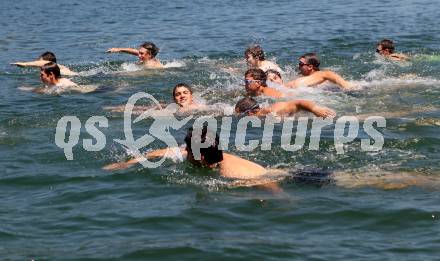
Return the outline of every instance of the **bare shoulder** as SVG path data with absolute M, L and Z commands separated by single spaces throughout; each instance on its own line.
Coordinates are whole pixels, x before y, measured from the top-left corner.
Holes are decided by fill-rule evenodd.
M 151 60 L 145 63 L 144 64 L 145 67 L 151 69 L 157 69 L 164 68 L 164 65 L 157 59 L 153 59 L 155 60 Z
M 389 56 L 391 60 L 398 61 L 405 61 L 409 60 L 409 57 L 407 55 L 399 53 L 394 53 Z
M 279 66 L 275 63 L 270 61 L 265 60 L 260 68 L 261 69 L 264 71 L 266 71 L 270 69 L 275 70 L 281 73 L 283 72 Z
M 67 67 L 63 65 L 59 65 L 61 75 L 62 73 L 62 75 L 71 76 L 75 76 L 79 74 L 71 70 Z
M 315 73 L 318 76 L 326 78 L 329 77 L 340 76 L 340 75 L 333 71 L 327 70 L 323 70 L 325 71 L 319 71 Z
M 223 153 L 223 160 L 220 165 L 220 171 L 221 175 L 227 177 L 231 178 L 244 179 L 250 179 L 255 178 L 261 176 L 266 172 L 265 168 L 258 164 L 231 154 Z
M 58 82 L 57 86 L 62 87 L 76 86 L 77 84 L 72 81 L 69 79 L 65 78 L 61 78 L 59 81 L 59 84 Z

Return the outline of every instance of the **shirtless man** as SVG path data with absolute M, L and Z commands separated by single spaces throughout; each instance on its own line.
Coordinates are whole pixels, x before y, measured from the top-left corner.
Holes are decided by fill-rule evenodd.
M 260 69 L 250 69 L 246 71 L 245 76 L 245 86 L 247 94 L 251 96 L 258 96 L 263 95 L 268 96 L 274 98 L 279 98 L 284 97 L 284 94 L 277 90 L 272 88 L 268 87 L 266 83 L 266 75 L 264 71 Z
M 235 184 L 239 186 L 262 186 L 276 192 L 281 191 L 276 182 L 290 179 L 295 182 L 315 184 L 325 184 L 331 182 L 338 186 L 352 188 L 370 186 L 385 189 L 400 189 L 415 185 L 440 187 L 440 183 L 437 179 L 409 173 L 385 173 L 377 172 L 360 173 L 356 176 L 350 172 L 339 172 L 329 173 L 317 171 L 312 172 L 299 170 L 297 171 L 279 169 L 280 170 L 273 170 L 267 169 L 258 164 L 224 152 L 218 148 L 219 144 L 219 136 L 216 134 L 211 146 L 207 148 L 200 148 L 200 158 L 196 159 L 193 153 L 192 146 L 193 130 L 190 128 L 185 138 L 186 148 L 182 148 L 176 152 L 181 154 L 192 164 L 199 167 L 203 167 L 218 171 L 220 175 L 227 178 L 234 179 Z M 135 158 L 127 161 L 109 164 L 103 167 L 104 170 L 115 170 L 126 169 L 143 160 L 139 158 Z M 144 154 L 147 159 L 160 158 L 167 155 L 169 149 L 160 149 Z M 200 141 L 204 143 L 207 139 L 208 129 L 204 127 L 201 134 Z
M 212 145 L 207 148 L 200 148 L 200 159 L 196 159 L 193 154 L 192 147 L 193 129 L 190 127 L 185 138 L 186 147 L 181 149 L 180 150 L 181 155 L 185 157 L 190 162 L 196 166 L 205 167 L 216 170 L 220 173 L 220 175 L 228 178 L 239 179 L 257 179 L 263 176 L 267 171 L 264 167 L 252 162 L 231 154 L 225 153 L 220 149 L 218 148 L 219 144 L 219 136 L 216 134 L 215 140 Z M 115 170 L 127 168 L 137 163 L 142 159 L 135 158 L 128 161 L 110 164 L 102 168 L 106 170 Z M 156 158 L 166 156 L 168 149 L 161 149 L 150 152 L 145 155 L 148 159 Z M 206 142 L 208 130 L 206 126 L 203 127 L 200 139 L 201 142 Z
M 409 57 L 403 54 L 398 53 L 394 53 L 394 49 L 395 49 L 393 41 L 388 39 L 384 39 L 378 43 L 376 47 L 376 52 L 380 55 L 394 61 L 404 61 L 409 60 Z
M 273 104 L 266 108 L 260 108 L 257 102 L 252 98 L 243 98 L 236 104 L 235 108 L 235 112 L 241 115 L 258 116 L 263 116 L 272 113 L 276 114 L 278 116 L 291 116 L 300 110 L 303 110 L 311 112 L 316 116 L 325 118 L 330 117 L 335 117 L 336 113 L 332 110 L 326 107 L 316 105 L 313 101 L 307 100 L 295 100 L 284 102 L 277 102 Z
M 46 64 L 51 63 L 49 62 L 57 63 L 57 60 L 55 54 L 51 52 L 46 52 L 39 56 L 38 60 L 27 62 L 19 62 L 11 63 L 11 65 L 15 65 L 19 67 L 41 67 Z M 65 66 L 58 64 L 58 66 L 60 70 L 61 75 L 70 76 L 74 76 L 79 74 L 77 73 L 72 71 L 68 68 Z
M 282 72 L 281 68 L 276 64 L 272 62 L 265 60 L 264 52 L 262 48 L 261 47 L 257 45 L 258 46 L 253 46 L 246 49 L 245 54 L 245 58 L 248 65 L 248 69 L 260 69 L 264 71 L 265 72 L 270 69 L 275 70 L 279 72 Z
M 47 88 L 55 87 L 64 88 L 68 87 L 77 86 L 77 84 L 68 79 L 64 78 L 61 77 L 60 70 L 59 66 L 55 63 L 51 62 L 42 66 L 40 70 L 40 78 L 43 83 L 47 86 Z M 40 92 L 44 91 L 45 88 L 39 88 L 34 91 L 36 92 Z
M 138 56 L 139 60 L 139 63 L 143 64 L 144 67 L 149 68 L 161 68 L 165 67 L 163 65 L 156 57 L 159 51 L 159 49 L 154 43 L 150 42 L 144 42 L 144 43 L 140 45 L 138 49 L 128 48 L 111 48 L 106 51 L 109 53 L 120 53 L 118 52 L 127 53 L 133 55 Z
M 339 75 L 334 72 L 330 71 L 320 71 L 319 67 L 320 63 L 319 59 L 315 53 L 307 53 L 300 57 L 299 61 L 298 68 L 300 72 L 303 76 L 291 81 L 286 84 L 286 86 L 291 88 L 311 86 L 315 86 L 325 82 L 325 81 L 329 81 L 337 85 L 342 89 L 347 90 L 352 86 Z

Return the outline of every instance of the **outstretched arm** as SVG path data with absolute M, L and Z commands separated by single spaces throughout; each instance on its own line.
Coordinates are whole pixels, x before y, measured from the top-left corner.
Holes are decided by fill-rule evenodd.
M 326 118 L 329 117 L 335 117 L 336 115 L 335 111 L 323 106 L 319 106 L 315 103 L 313 101 L 307 100 L 295 100 L 296 106 L 300 109 L 301 109 L 312 112 L 315 116 L 320 117 Z
M 124 162 L 120 162 L 109 164 L 103 167 L 104 170 L 117 170 L 124 169 L 128 168 L 137 163 L 141 162 L 144 159 L 140 158 L 134 158 Z M 170 148 L 166 149 L 160 149 L 145 153 L 145 157 L 148 159 L 163 157 L 166 155 L 169 150 L 174 150 L 172 149 L 180 150 L 181 155 L 185 158 L 187 153 L 185 149 L 179 148 Z
M 327 80 L 332 82 L 340 86 L 341 88 L 346 90 L 351 88 L 351 85 L 339 75 L 338 74 L 331 71 L 323 71 L 322 73 L 324 78 Z
M 312 101 L 308 100 L 293 100 L 286 102 L 280 102 L 276 103 L 269 107 L 270 111 L 275 113 L 278 115 L 291 115 L 295 113 L 299 110 L 303 110 L 311 112 L 318 117 L 322 117 L 324 118 L 337 116 L 335 112 L 327 107 L 319 106 Z
M 34 60 L 36 61 L 24 62 L 19 62 L 11 63 L 11 65 L 15 65 L 19 67 L 41 67 L 50 62 L 51 61 L 41 60 Z M 70 69 L 63 65 L 58 64 L 58 65 L 60 69 L 60 73 L 63 75 L 70 76 L 75 76 L 79 74 L 70 70 Z
M 139 51 L 137 49 L 129 48 L 111 48 L 106 51 L 108 53 L 117 53 L 119 52 L 126 53 L 137 56 L 139 55 Z
M 11 63 L 11 65 L 15 65 L 19 67 L 39 67 L 43 66 L 51 61 L 41 60 L 34 60 L 36 61 L 24 62 L 19 62 Z

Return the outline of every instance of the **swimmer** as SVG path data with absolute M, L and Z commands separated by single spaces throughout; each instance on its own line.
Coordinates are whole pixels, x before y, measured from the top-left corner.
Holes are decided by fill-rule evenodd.
M 336 116 L 335 112 L 327 107 L 319 106 L 312 101 L 308 100 L 293 100 L 285 102 L 277 102 L 273 104 L 266 108 L 261 108 L 256 101 L 252 98 L 243 98 L 236 104 L 235 108 L 235 112 L 241 115 L 258 116 L 263 116 L 272 113 L 276 114 L 278 116 L 292 116 L 297 112 L 301 110 L 312 112 L 315 116 L 325 118 L 329 117 L 332 118 Z
M 272 69 L 270 69 L 266 71 L 266 75 L 267 81 L 270 81 L 276 83 L 280 85 L 284 85 L 284 83 L 281 76 L 280 72 L 277 71 Z
M 177 153 L 179 153 L 184 157 L 192 164 L 199 167 L 204 167 L 218 171 L 221 176 L 233 179 L 261 179 L 268 170 L 258 164 L 231 154 L 225 153 L 219 148 L 219 137 L 217 133 L 215 135 L 215 139 L 208 148 L 200 148 L 200 158 L 198 161 L 194 156 L 192 150 L 192 145 L 194 145 L 194 141 L 192 141 L 193 129 L 190 127 L 185 138 L 186 147 L 177 149 Z M 118 170 L 127 168 L 143 160 L 139 158 L 135 158 L 124 162 L 120 162 L 107 165 L 102 168 L 106 170 Z M 163 157 L 167 155 L 169 149 L 159 149 L 145 154 L 145 157 L 149 159 Z M 208 130 L 206 126 L 204 126 L 201 133 L 200 142 L 204 143 L 209 141 L 209 136 L 214 136 L 213 134 L 208 136 Z
M 99 87 L 92 85 L 78 85 L 72 81 L 66 78 L 62 78 L 61 75 L 59 66 L 55 63 L 51 62 L 44 65 L 40 68 L 40 77 L 41 81 L 45 84 L 45 87 L 36 88 L 30 87 L 19 87 L 19 89 L 26 91 L 30 91 L 43 94 L 50 94 L 66 92 L 71 92 L 71 91 L 83 93 L 89 93 L 95 91 Z
M 267 81 L 266 82 L 268 86 L 282 92 L 291 91 L 291 89 L 290 89 L 284 85 L 284 82 L 281 75 L 278 71 L 270 69 L 266 71 L 266 77 Z
M 398 53 L 394 53 L 394 49 L 395 49 L 393 41 L 388 39 L 384 39 L 378 43 L 376 47 L 376 53 L 377 53 L 382 56 L 394 61 L 405 61 L 409 60 L 409 57 L 403 54 Z
M 277 90 L 269 87 L 267 86 L 266 81 L 267 80 L 266 75 L 264 71 L 260 69 L 250 69 L 246 71 L 245 76 L 245 86 L 247 94 L 251 96 L 258 96 L 263 95 L 268 96 L 274 98 L 280 98 L 285 96 L 284 94 Z
M 196 143 L 198 141 L 204 143 L 209 141 L 209 137 L 214 135 L 209 135 L 206 125 L 202 130 L 200 140 L 193 141 L 193 132 L 192 128 L 189 129 L 185 138 L 186 147 L 155 150 L 144 154 L 147 159 L 161 158 L 173 153 L 179 154 L 184 157 L 192 164 L 197 167 L 206 168 L 217 171 L 222 176 L 226 178 L 232 179 L 231 186 L 262 186 L 277 192 L 281 190 L 277 184 L 278 182 L 289 181 L 314 185 L 320 185 L 332 184 L 347 188 L 374 187 L 382 189 L 402 189 L 411 186 L 433 187 L 440 188 L 440 180 L 434 176 L 426 176 L 415 173 L 398 172 L 397 173 L 372 171 L 356 173 L 344 172 L 329 172 L 318 170 L 267 169 L 258 164 L 231 154 L 225 153 L 219 149 L 219 137 L 216 133 L 215 137 L 208 148 L 200 148 L 200 159 L 196 159 L 192 151 L 193 145 L 201 145 Z M 135 158 L 127 161 L 109 164 L 103 167 L 104 170 L 111 171 L 125 169 L 130 167 L 142 161 L 142 158 Z
M 257 45 L 258 46 L 253 46 L 246 49 L 245 54 L 245 58 L 248 65 L 248 69 L 260 69 L 264 71 L 265 72 L 270 69 L 275 70 L 279 72 L 282 72 L 281 68 L 276 64 L 272 62 L 265 60 L 264 52 L 262 48 L 261 47 Z
M 172 93 L 174 101 L 179 107 L 179 112 L 185 112 L 193 110 L 200 109 L 204 108 L 205 106 L 198 103 L 194 101 L 192 88 L 188 84 L 182 83 L 178 83 L 173 89 Z M 121 106 L 113 107 L 104 107 L 104 109 L 109 110 L 113 112 L 124 112 L 125 108 L 125 104 Z M 148 106 L 136 106 L 132 109 L 134 113 L 141 113 L 152 108 Z
M 139 60 L 139 63 L 144 65 L 143 66 L 146 68 L 164 68 L 163 64 L 156 57 L 159 51 L 159 49 L 154 43 L 150 42 L 144 42 L 144 43 L 140 45 L 138 49 L 128 48 L 111 48 L 106 51 L 109 53 L 120 53 L 118 52 L 127 53 L 133 55 L 138 56 Z
M 299 61 L 298 68 L 300 72 L 303 76 L 291 81 L 286 84 L 286 86 L 292 88 L 310 86 L 315 86 L 324 83 L 325 81 L 329 81 L 337 85 L 341 88 L 345 90 L 351 89 L 352 86 L 339 75 L 334 72 L 330 71 L 320 71 L 319 67 L 320 63 L 318 56 L 314 53 L 307 53 L 300 57 Z
M 39 93 L 46 93 L 48 90 L 58 88 L 61 90 L 71 87 L 77 87 L 77 84 L 66 78 L 62 78 L 60 73 L 60 69 L 56 63 L 51 62 L 42 66 L 40 70 L 40 78 L 42 82 L 46 85 L 46 87 L 33 89 L 35 90 L 32 91 Z
M 29 62 L 19 62 L 11 63 L 11 65 L 15 65 L 19 67 L 41 67 L 51 62 L 56 63 L 57 63 L 57 60 L 55 54 L 51 52 L 46 52 L 39 56 L 38 60 L 33 61 Z M 72 71 L 68 68 L 65 66 L 58 64 L 58 66 L 60 70 L 61 75 L 70 76 L 74 76 L 79 74 L 77 73 Z

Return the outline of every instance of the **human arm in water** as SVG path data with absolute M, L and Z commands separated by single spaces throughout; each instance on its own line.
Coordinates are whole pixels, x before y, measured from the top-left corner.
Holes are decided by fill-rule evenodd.
M 322 83 L 327 80 L 337 85 L 342 88 L 342 89 L 347 90 L 351 89 L 352 85 L 341 77 L 341 76 L 334 72 L 330 71 L 317 71 L 311 75 L 308 76 L 304 76 L 297 79 L 291 81 L 286 84 L 287 87 L 294 88 L 304 86 L 314 86 Z
M 167 153 L 172 153 L 171 150 L 179 150 L 183 158 L 184 157 L 185 158 L 187 154 L 186 150 L 182 148 L 169 148 L 165 149 L 160 149 L 149 152 L 148 152 L 144 154 L 145 158 L 150 159 L 156 158 L 163 157 L 167 155 Z M 128 168 L 137 163 L 141 162 L 144 159 L 140 158 L 134 158 L 127 161 L 109 164 L 103 167 L 104 170 L 119 170 Z
M 15 62 L 10 64 L 13 65 L 20 67 L 41 67 L 50 62 L 51 61 L 41 60 L 34 60 L 36 61 L 22 62 Z M 69 68 L 63 65 L 57 64 L 59 66 L 61 74 L 67 76 L 74 76 L 79 74 L 75 72 L 70 70 Z
M 294 100 L 290 101 L 284 102 L 279 102 L 275 103 L 269 107 L 261 110 L 261 114 L 275 113 L 279 116 L 286 116 L 291 115 L 295 113 L 300 110 L 303 110 L 311 112 L 316 116 L 325 118 L 330 117 L 335 117 L 336 113 L 332 110 L 326 107 L 322 106 L 318 106 L 315 102 L 308 100 Z
M 138 49 L 130 48 L 110 48 L 105 52 L 110 53 L 125 53 L 137 56 L 139 55 L 139 51 Z

